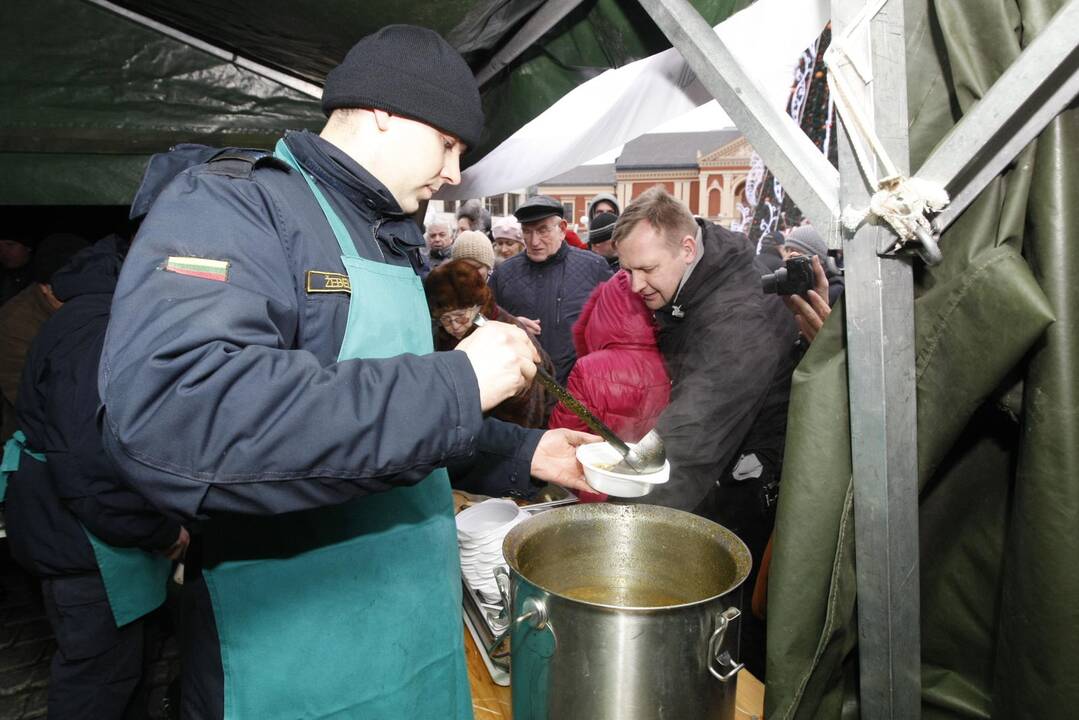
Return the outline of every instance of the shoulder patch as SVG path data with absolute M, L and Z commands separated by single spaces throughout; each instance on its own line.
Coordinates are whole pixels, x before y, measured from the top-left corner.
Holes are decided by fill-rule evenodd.
M 169 256 L 161 269 L 170 272 L 223 282 L 227 282 L 231 262 L 193 257 Z
M 307 270 L 306 275 L 306 293 L 351 293 L 350 279 L 347 275 L 333 272 L 312 270 Z

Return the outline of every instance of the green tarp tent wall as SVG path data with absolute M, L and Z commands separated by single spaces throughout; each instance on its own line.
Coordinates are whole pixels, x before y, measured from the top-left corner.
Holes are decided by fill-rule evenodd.
M 454 0 L 443 2 L 405 2 L 207 0 L 189 3 L 149 0 L 113 4 L 76 0 L 10 0 L 3 5 L 0 38 L 0 205 L 112 205 L 129 203 L 148 155 L 180 142 L 267 147 L 286 129 L 318 129 L 324 120 L 317 98 L 228 60 L 231 53 L 318 89 L 325 75 L 360 37 L 386 24 L 404 22 L 431 27 L 450 39 L 479 71 L 541 4 L 542 0 Z M 594 0 L 576 5 L 568 15 L 482 88 L 488 124 L 482 145 L 467 159 L 473 161 L 581 82 L 601 72 L 670 47 L 640 6 L 609 0 Z M 108 10 L 130 11 L 227 53 L 224 59 Z M 748 4 L 750 0 L 698 0 L 693 4 L 714 24 Z

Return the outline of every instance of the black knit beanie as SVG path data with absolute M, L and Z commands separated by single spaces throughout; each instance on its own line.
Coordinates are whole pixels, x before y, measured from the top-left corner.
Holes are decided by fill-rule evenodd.
M 419 121 L 452 135 L 472 149 L 479 143 L 484 121 L 478 88 L 474 75 L 459 53 L 434 31 L 412 25 L 390 25 L 357 41 L 341 63 L 326 76 L 321 107 L 326 115 L 339 108 L 359 108 L 378 109 Z
M 618 214 L 603 212 L 594 216 L 589 225 L 589 231 L 587 240 L 589 245 L 605 242 L 611 239 L 613 235 L 614 227 L 618 218 Z

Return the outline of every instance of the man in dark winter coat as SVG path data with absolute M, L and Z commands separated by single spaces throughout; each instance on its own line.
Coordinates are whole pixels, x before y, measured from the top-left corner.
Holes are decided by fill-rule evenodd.
M 647 495 L 647 502 L 691 511 L 714 520 L 734 531 L 747 543 L 757 568 L 772 527 L 784 442 L 791 376 L 796 360 L 797 326 L 779 298 L 762 293 L 759 268 L 754 264 L 754 249 L 746 237 L 704 220 L 695 220 L 687 208 L 658 187 L 637 198 L 620 217 L 613 235 L 622 266 L 632 277 L 632 287 L 655 313 L 659 327 L 658 341 L 672 380 L 671 399 L 656 425 L 671 463 L 671 480 Z M 753 575 L 745 586 L 752 589 Z M 759 674 L 762 663 L 754 663 Z
M 593 288 L 610 277 L 612 272 L 607 263 L 601 256 L 569 246 L 565 239 L 567 225 L 562 204 L 548 196 L 535 196 L 530 198 L 515 211 L 515 215 L 522 225 L 525 252 L 506 260 L 492 278 L 491 284 L 498 304 L 518 319 L 540 342 L 555 364 L 557 379 L 564 385 L 576 359 L 572 336 L 572 328 Z
M 275 153 L 232 153 L 183 171 L 162 190 L 143 224 L 118 284 L 100 375 L 105 445 L 126 476 L 161 508 L 203 521 L 185 565 L 184 715 L 191 718 L 472 717 L 460 619 L 460 568 L 450 487 L 443 465 L 481 454 L 494 459 L 502 488 L 530 492 L 531 476 L 572 486 L 584 485 L 574 446 L 593 438 L 578 432 L 527 430 L 482 415 L 527 386 L 538 358 L 524 330 L 489 322 L 449 352 L 433 352 L 430 320 L 416 268 L 423 237 L 410 215 L 443 184 L 459 182 L 459 156 L 482 136 L 483 114 L 475 79 L 461 56 L 434 31 L 394 24 L 360 40 L 326 79 L 321 103 L 329 119 L 320 133 L 293 132 L 278 142 Z
M 30 571 L 41 579 L 46 612 L 58 644 L 50 669 L 49 717 L 115 719 L 146 716 L 146 697 L 136 691 L 143 670 L 144 624 L 141 616 L 129 621 L 118 597 L 124 591 L 115 583 L 135 580 L 107 574 L 99 563 L 123 560 L 101 554 L 114 552 L 92 541 L 130 550 L 123 557 L 139 565 L 154 562 L 145 552 L 176 559 L 187 545 L 187 533 L 176 520 L 168 519 L 123 483 L 104 452 L 95 419 L 98 407 L 97 370 L 112 298 L 121 263 L 120 238 L 111 235 L 79 254 L 51 278 L 52 291 L 63 305 L 42 327 L 28 354 L 18 401 L 18 424 L 25 437 L 25 450 L 10 481 L 7 498 L 8 531 L 13 555 Z M 156 597 L 140 609 L 147 612 L 164 600 L 168 563 L 160 559 L 159 586 L 133 588 Z

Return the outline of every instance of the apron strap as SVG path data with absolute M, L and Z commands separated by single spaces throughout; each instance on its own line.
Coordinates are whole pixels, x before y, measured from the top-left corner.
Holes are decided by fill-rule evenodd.
M 278 140 L 275 147 L 275 155 L 299 172 L 306 181 L 325 216 L 338 242 L 343 256 L 351 258 L 358 258 L 359 256 L 350 234 L 319 188 L 310 174 L 303 169 L 283 139 Z
M 40 453 L 33 452 L 26 447 L 26 439 L 24 433 L 18 429 L 6 442 L 3 447 L 2 461 L 0 461 L 0 502 L 5 501 L 8 477 L 18 470 L 20 466 L 21 455 L 25 453 L 40 462 L 47 462 L 46 456 Z

